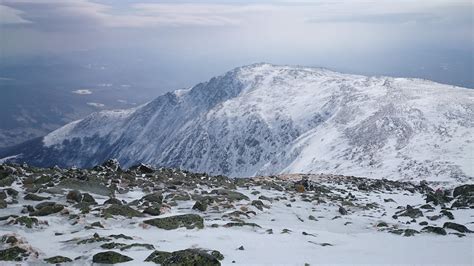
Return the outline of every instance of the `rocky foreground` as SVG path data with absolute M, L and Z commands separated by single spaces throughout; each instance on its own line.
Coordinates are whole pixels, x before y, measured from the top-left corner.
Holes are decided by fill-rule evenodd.
M 299 265 L 325 263 L 416 263 L 473 264 L 474 184 L 448 187 L 426 182 L 414 183 L 325 175 L 295 175 L 232 179 L 222 176 L 212 176 L 171 169 L 154 169 L 143 164 L 123 171 L 116 161 L 112 160 L 88 170 L 82 169 L 36 168 L 25 165 L 0 165 L 0 259 L 1 263 L 61 263 L 78 264 L 103 263 L 182 265 L 259 264 L 286 264 Z

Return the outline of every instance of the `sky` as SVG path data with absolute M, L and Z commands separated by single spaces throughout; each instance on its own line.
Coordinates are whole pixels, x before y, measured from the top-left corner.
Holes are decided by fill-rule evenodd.
M 473 73 L 473 20 L 474 8 L 471 0 L 419 0 L 415 1 L 361 0 L 244 1 L 217 1 L 85 0 L 0 0 L 0 60 L 5 64 L 31 64 L 40 58 L 44 61 L 60 59 L 68 62 L 98 67 L 98 71 L 107 67 L 121 68 L 131 83 L 147 87 L 153 96 L 167 91 L 190 86 L 238 66 L 260 62 L 295 65 L 326 67 L 337 71 L 357 74 L 398 76 L 424 78 L 450 84 L 474 88 Z

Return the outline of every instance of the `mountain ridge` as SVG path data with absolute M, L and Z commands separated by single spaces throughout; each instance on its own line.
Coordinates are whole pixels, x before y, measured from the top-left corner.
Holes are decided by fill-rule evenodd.
M 474 93 L 468 89 L 417 79 L 378 77 L 344 74 L 321 68 L 282 66 L 260 63 L 237 68 L 187 89 L 167 93 L 146 104 L 127 110 L 98 112 L 69 124 L 49 134 L 29 147 L 10 150 L 23 153 L 21 160 L 42 166 L 52 165 L 89 167 L 114 157 L 127 167 L 139 161 L 161 166 L 178 167 L 188 170 L 235 176 L 246 176 L 301 172 L 310 173 L 329 173 L 397 179 L 470 180 L 473 176 L 472 161 L 472 138 Z

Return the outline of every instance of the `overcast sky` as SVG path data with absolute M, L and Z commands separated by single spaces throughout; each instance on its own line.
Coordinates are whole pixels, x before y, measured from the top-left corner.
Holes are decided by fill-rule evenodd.
M 41 55 L 46 56 L 79 56 L 82 52 L 116 58 L 114 63 L 125 65 L 132 61 L 140 62 L 151 67 L 158 66 L 155 71 L 186 72 L 173 86 L 186 86 L 224 72 L 236 66 L 259 62 L 326 67 L 344 72 L 379 75 L 406 76 L 425 78 L 447 83 L 473 87 L 473 5 L 471 0 L 419 0 L 415 1 L 369 0 L 340 1 L 336 0 L 310 1 L 175 1 L 124 0 L 0 0 L 0 60 Z

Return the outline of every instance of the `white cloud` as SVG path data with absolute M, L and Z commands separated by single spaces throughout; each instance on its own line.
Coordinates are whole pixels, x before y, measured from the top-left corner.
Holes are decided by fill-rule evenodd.
M 78 89 L 80 90 L 76 90 L 72 91 L 72 93 L 82 95 L 88 95 L 92 94 L 92 91 L 88 89 Z
M 21 17 L 21 16 L 24 12 L 21 11 L 7 6 L 1 5 L 0 6 L 0 25 L 3 24 L 24 24 L 31 23 L 31 21 L 29 21 Z
M 101 103 L 89 102 L 88 101 L 87 105 L 92 106 L 97 108 L 101 108 L 106 106 L 105 105 Z

